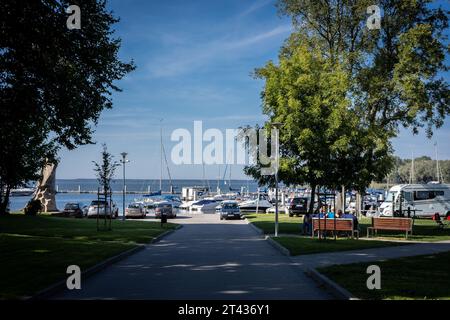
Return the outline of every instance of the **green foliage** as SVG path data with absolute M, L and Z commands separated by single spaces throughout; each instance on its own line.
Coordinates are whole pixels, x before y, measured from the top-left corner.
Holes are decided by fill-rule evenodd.
M 102 187 L 104 192 L 108 192 L 111 188 L 111 181 L 114 176 L 116 169 L 120 164 L 113 160 L 114 157 L 108 152 L 106 144 L 103 144 L 102 157 L 102 161 L 100 164 L 94 161 L 93 160 L 94 166 L 94 170 L 96 173 L 98 182 Z
M 436 161 L 428 157 L 422 156 L 414 159 L 414 177 L 412 177 L 412 183 L 427 183 L 431 181 L 438 181 L 436 165 Z M 389 179 L 391 183 L 409 183 L 411 175 L 412 166 L 411 159 L 398 159 L 396 166 L 390 174 Z M 442 180 L 446 183 L 450 183 L 450 160 L 439 160 L 440 173 Z
M 328 267 L 317 270 L 330 278 L 334 281 L 348 290 L 357 297 L 361 299 L 392 299 L 396 300 L 415 299 L 450 299 L 450 286 L 447 285 L 450 281 L 450 274 L 447 269 L 450 262 L 450 252 L 439 253 L 439 254 L 400 258 L 390 260 L 378 261 L 377 264 L 382 271 L 382 285 L 380 290 L 369 290 L 366 285 L 367 277 L 367 269 L 373 262 L 342 265 Z M 424 275 L 426 275 L 426 281 L 424 281 Z
M 256 76 L 265 80 L 265 86 L 262 94 L 263 112 L 269 116 L 271 122 L 280 122 L 284 124 L 280 134 L 280 148 L 281 154 L 279 179 L 287 184 L 298 184 L 309 183 L 313 188 L 320 185 L 335 188 L 342 185 L 363 191 L 373 179 L 382 178 L 388 171 L 391 165 L 390 148 L 385 135 L 377 135 L 361 123 L 359 115 L 351 107 L 351 102 L 347 95 L 350 85 L 348 74 L 345 69 L 345 63 L 331 60 L 316 44 L 297 41 L 300 36 L 296 34 L 282 49 L 278 66 L 271 62 L 256 71 Z M 261 184 L 268 178 L 258 175 L 260 167 L 256 166 L 246 167 L 246 173 L 258 178 Z M 366 166 L 368 161 L 380 167 L 378 171 L 369 171 Z M 366 149 L 372 149 L 373 153 L 367 153 Z M 266 130 L 270 124 L 266 123 Z
M 449 86 L 440 72 L 446 71 L 448 67 L 445 63 L 445 57 L 450 50 L 445 32 L 448 27 L 448 11 L 440 8 L 434 9 L 430 7 L 431 0 L 382 0 L 377 3 L 383 14 L 380 30 L 370 30 L 366 28 L 366 8 L 374 3 L 365 0 L 359 1 L 337 0 L 330 1 L 294 0 L 279 0 L 278 5 L 281 13 L 291 17 L 297 26 L 302 28 L 298 33 L 307 34 L 308 39 L 313 38 L 323 51 L 333 59 L 348 60 L 347 69 L 353 89 L 348 92 L 352 99 L 353 105 L 366 125 L 378 130 L 387 131 L 391 136 L 395 136 L 400 125 L 411 128 L 415 133 L 420 128 L 426 126 L 427 133 L 431 137 L 433 128 L 441 126 L 446 115 L 450 113 Z
M 441 72 L 446 71 L 445 58 L 449 51 L 444 32 L 448 26 L 448 11 L 441 9 L 431 9 L 428 0 L 382 0 L 378 3 L 383 14 L 380 30 L 369 30 L 366 26 L 368 16 L 365 9 L 373 2 L 363 0 L 359 1 L 338 0 L 328 1 L 296 0 L 278 0 L 279 13 L 290 16 L 296 29 L 280 50 L 279 65 L 270 62 L 263 68 L 257 70 L 256 75 L 266 81 L 262 95 L 263 111 L 273 121 L 285 123 L 280 136 L 282 157 L 280 165 L 280 178 L 287 183 L 309 183 L 313 188 L 317 185 L 333 187 L 343 185 L 363 191 L 373 181 L 380 181 L 390 172 L 394 164 L 390 140 L 398 134 L 400 126 L 409 127 L 415 134 L 422 126 L 430 137 L 434 128 L 439 128 L 450 111 L 449 86 Z M 246 168 L 246 173 L 258 178 L 261 183 L 268 179 L 260 176 L 258 166 Z
M 60 147 L 72 149 L 80 145 L 91 143 L 91 135 L 102 110 L 112 107 L 111 93 L 120 90 L 115 83 L 135 68 L 133 62 L 126 63 L 119 60 L 120 39 L 114 38 L 112 25 L 118 21 L 106 8 L 106 3 L 102 0 L 70 1 L 25 1 L 18 5 L 16 0 L 5 0 L 0 3 L 2 22 L 0 29 L 0 72 L 1 76 L 0 93 L 1 97 L 0 136 L 0 213 L 4 213 L 8 200 L 8 193 L 3 198 L 3 192 L 32 180 L 36 180 L 40 169 L 47 159 L 52 162 L 56 161 L 56 154 Z M 78 4 L 81 10 L 82 25 L 80 30 L 67 30 L 66 22 L 69 15 L 64 11 L 71 4 Z
M 42 209 L 42 205 L 40 200 L 30 200 L 24 209 L 24 214 L 30 216 L 36 216 Z
M 113 228 L 112 232 L 96 232 L 96 221 L 92 219 L 69 219 L 40 216 L 32 217 L 21 215 L 12 214 L 0 217 L 0 271 L 3 276 L 0 279 L 0 299 L 16 299 L 31 295 L 57 282 L 67 278 L 66 270 L 68 265 L 76 263 L 83 271 L 105 260 L 134 247 L 138 244 L 150 243 L 153 239 L 168 230 L 176 228 L 176 224 L 166 224 L 162 228 L 160 222 L 112 221 Z

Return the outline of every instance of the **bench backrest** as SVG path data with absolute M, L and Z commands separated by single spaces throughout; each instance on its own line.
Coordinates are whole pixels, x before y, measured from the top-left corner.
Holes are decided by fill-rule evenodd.
M 335 230 L 340 231 L 352 231 L 353 229 L 353 219 L 347 219 L 339 218 L 333 219 L 329 218 L 325 219 L 323 218 L 319 219 L 317 218 L 313 218 L 313 230 L 322 230 L 331 231 Z
M 372 226 L 374 229 L 395 230 L 401 230 L 408 231 L 412 230 L 412 219 L 410 218 L 384 217 L 372 217 Z

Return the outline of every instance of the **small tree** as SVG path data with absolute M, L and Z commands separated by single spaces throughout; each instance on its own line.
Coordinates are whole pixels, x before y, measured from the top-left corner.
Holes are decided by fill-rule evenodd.
M 101 165 L 97 162 L 93 161 L 95 167 L 94 170 L 96 173 L 97 179 L 100 185 L 105 193 L 111 188 L 111 181 L 114 176 L 116 168 L 119 166 L 119 163 L 113 160 L 114 157 L 108 152 L 106 144 L 103 144 L 102 159 Z

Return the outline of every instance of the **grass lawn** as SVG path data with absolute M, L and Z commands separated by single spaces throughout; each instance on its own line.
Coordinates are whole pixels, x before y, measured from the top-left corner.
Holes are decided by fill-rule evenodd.
M 67 266 L 74 264 L 84 270 L 110 257 L 134 247 L 138 244 L 148 243 L 155 237 L 169 229 L 176 228 L 175 224 L 168 224 L 162 229 L 159 222 L 135 221 L 112 221 L 112 231 L 96 231 L 96 220 L 59 218 L 46 216 L 30 217 L 22 215 L 0 216 L 0 218 L 0 281 L 0 299 L 18 298 L 31 295 L 48 286 L 67 277 L 66 270 Z
M 286 214 L 279 214 L 279 234 L 300 234 L 302 227 L 302 217 L 290 217 Z M 274 214 L 245 214 L 246 218 L 257 227 L 263 230 L 265 234 L 274 234 L 274 223 L 275 219 Z
M 291 255 L 302 255 L 318 253 L 329 252 L 364 249 L 403 245 L 403 243 L 384 241 L 369 241 L 352 239 L 342 238 L 338 238 L 336 241 L 332 240 L 319 240 L 316 238 L 313 239 L 309 237 L 279 237 L 277 238 L 272 238 L 290 251 Z
M 436 223 L 430 219 L 416 219 L 414 222 L 413 235 L 408 237 L 409 240 L 420 241 L 435 241 L 450 240 L 450 226 L 440 231 L 436 226 Z M 302 218 L 296 217 L 290 217 L 285 214 L 279 214 L 279 234 L 294 234 L 299 235 L 302 229 L 301 224 Z M 263 230 L 265 234 L 274 234 L 274 214 L 247 214 L 246 216 L 249 221 L 259 228 Z M 396 240 L 405 240 L 404 232 L 390 231 L 378 231 L 378 237 L 380 238 Z M 362 218 L 360 221 L 360 236 L 365 237 L 367 233 L 367 229 L 371 224 L 371 218 Z
M 450 274 L 448 268 L 450 264 L 450 252 L 437 254 L 413 257 L 402 258 L 378 262 L 353 264 L 349 265 L 335 266 L 318 269 L 318 271 L 324 274 L 348 290 L 354 295 L 359 298 L 366 299 L 450 299 Z M 367 267 L 372 264 L 377 264 L 381 270 L 381 290 L 368 290 L 366 284 L 367 279 L 369 275 L 366 273 Z
M 437 228 L 437 223 L 430 219 L 415 219 L 413 227 L 413 235 L 408 236 L 408 240 L 419 241 L 439 241 L 450 240 L 450 225 L 444 229 L 441 230 Z M 378 231 L 378 237 L 381 238 L 388 239 L 405 240 L 405 236 L 404 232 L 390 231 Z M 360 228 L 361 236 L 367 236 L 367 229 L 371 224 L 371 218 L 363 218 L 360 222 Z

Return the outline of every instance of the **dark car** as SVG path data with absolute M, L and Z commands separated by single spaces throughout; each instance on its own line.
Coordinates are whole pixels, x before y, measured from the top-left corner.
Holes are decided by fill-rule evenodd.
M 298 216 L 307 213 L 309 200 L 307 197 L 295 197 L 290 199 L 287 206 L 287 210 L 290 217 L 294 216 L 294 215 Z
M 81 218 L 87 215 L 87 206 L 82 203 L 77 202 L 74 202 L 70 203 L 66 203 L 66 204 L 63 211 L 62 216 L 66 217 L 70 217 Z
M 220 216 L 220 220 L 224 220 L 223 219 L 227 220 L 231 218 L 234 219 L 241 219 L 241 212 L 238 203 L 235 201 L 223 201 L 221 205 L 219 210 Z

